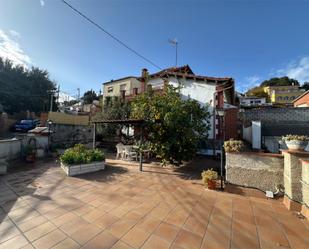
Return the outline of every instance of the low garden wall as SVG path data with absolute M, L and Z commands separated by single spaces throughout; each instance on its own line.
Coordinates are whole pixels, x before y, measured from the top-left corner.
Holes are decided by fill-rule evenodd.
M 290 210 L 301 211 L 303 215 L 309 219 L 309 157 L 309 152 L 301 151 L 283 150 L 284 159 L 285 163 L 284 174 L 284 184 L 285 192 L 284 203 L 286 207 Z
M 284 162 L 283 156 L 279 154 L 262 153 L 248 152 L 242 152 L 240 153 L 226 153 L 226 178 L 227 182 L 238 185 L 256 188 L 265 191 L 267 190 L 275 192 L 279 185 L 284 186 L 283 180 Z
M 17 139 L 9 139 L 5 140 L 0 140 L 0 158 L 4 159 L 8 161 L 16 159 L 20 157 L 21 153 L 21 144 L 22 144 L 21 140 Z

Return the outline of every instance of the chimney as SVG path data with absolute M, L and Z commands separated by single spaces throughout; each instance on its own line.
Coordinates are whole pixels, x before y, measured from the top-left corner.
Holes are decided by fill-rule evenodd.
M 142 78 L 146 78 L 148 75 L 148 71 L 145 67 L 144 69 L 143 67 L 141 75 Z
M 141 78 L 141 93 L 145 92 L 146 88 L 146 83 L 147 85 L 146 81 L 148 76 L 148 70 L 145 68 L 142 69 Z
M 164 79 L 164 85 L 163 86 L 164 92 L 166 92 L 168 87 L 169 83 L 167 79 Z

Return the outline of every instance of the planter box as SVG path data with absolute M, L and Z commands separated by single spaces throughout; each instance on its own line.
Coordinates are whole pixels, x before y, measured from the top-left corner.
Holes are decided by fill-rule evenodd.
M 75 165 L 68 166 L 61 163 L 61 167 L 65 172 L 68 176 L 73 176 L 87 173 L 99 171 L 105 169 L 105 162 L 103 161 L 101 162 L 95 162 L 87 164 Z

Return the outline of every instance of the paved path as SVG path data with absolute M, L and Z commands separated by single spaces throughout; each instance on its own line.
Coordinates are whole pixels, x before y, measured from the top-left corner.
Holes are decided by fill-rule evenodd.
M 171 170 L 152 167 L 146 168 L 147 172 L 138 172 L 136 167 L 122 165 L 120 168 L 118 161 L 109 160 L 110 166 L 104 171 L 90 174 L 80 177 L 66 177 L 61 169 L 53 163 L 38 165 L 31 170 L 21 171 L 0 177 L 0 249 L 5 248 L 11 249 L 18 248 L 115 248 L 174 248 L 207 248 L 211 249 L 228 248 L 250 249 L 259 248 L 291 248 L 296 249 L 309 248 L 309 224 L 307 220 L 300 219 L 293 213 L 286 210 L 280 201 L 206 190 L 195 180 L 191 180 L 181 174 L 176 174 Z

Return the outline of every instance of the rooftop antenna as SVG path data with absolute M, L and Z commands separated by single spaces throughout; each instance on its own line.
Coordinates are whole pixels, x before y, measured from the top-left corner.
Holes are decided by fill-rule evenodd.
M 176 52 L 175 57 L 175 65 L 177 68 L 177 59 L 178 53 L 177 55 L 178 51 L 177 52 L 178 48 L 178 43 L 177 38 L 173 38 L 175 39 L 169 39 L 168 42 L 174 46 L 175 46 L 175 54 Z

